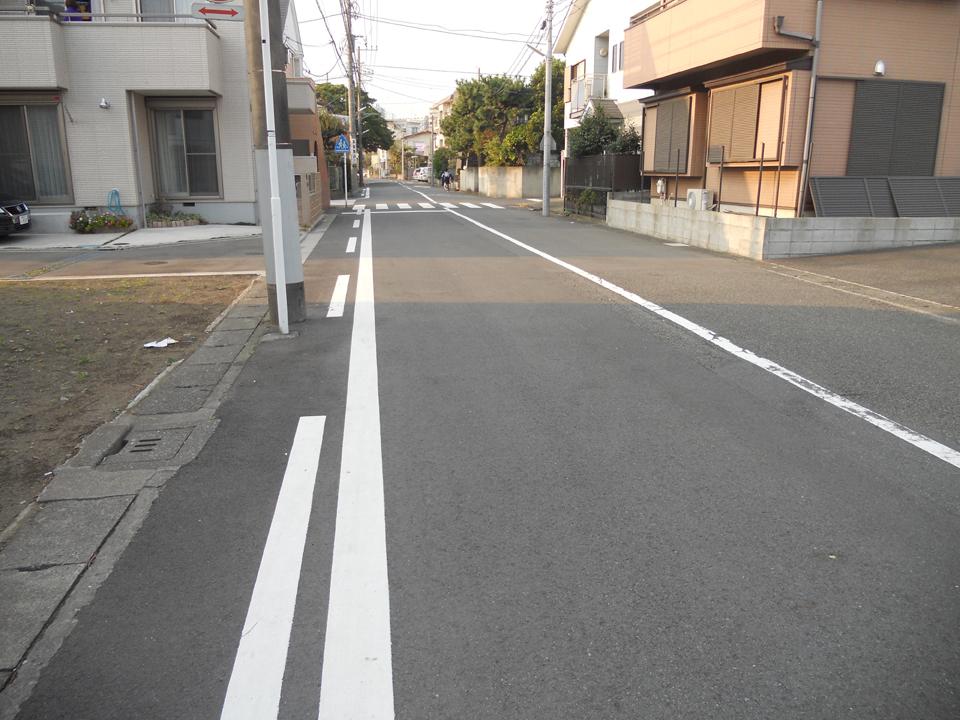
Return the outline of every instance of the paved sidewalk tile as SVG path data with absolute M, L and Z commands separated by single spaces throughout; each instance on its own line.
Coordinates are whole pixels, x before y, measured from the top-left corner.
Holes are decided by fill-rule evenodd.
M 255 329 L 259 324 L 261 319 L 258 315 L 253 317 L 228 317 L 221 321 L 216 327 L 216 331 L 227 331 L 245 329 Z
M 268 308 L 264 305 L 246 305 L 240 304 L 233 308 L 228 315 L 228 319 L 239 318 L 262 318 L 266 313 Z
M 0 606 L 3 610 L 0 614 L 0 668 L 7 670 L 15 668 L 35 638 L 40 632 L 84 568 L 83 564 L 71 564 L 27 572 L 11 571 L 0 572 Z
M 130 411 L 136 415 L 145 415 L 193 412 L 202 408 L 213 387 L 211 386 L 181 387 L 162 385 L 156 388 Z
M 204 347 L 215 347 L 239 344 L 243 344 L 249 339 L 253 332 L 253 328 L 248 329 L 228 330 L 216 330 L 210 334 L 204 343 Z
M 47 503 L 40 508 L 16 534 L 10 542 L 0 553 L 0 570 L 47 566 L 74 563 L 87 563 L 133 500 L 129 496 L 94 500 L 73 500 Z
M 210 364 L 231 363 L 239 353 L 243 345 L 233 345 L 235 346 L 215 347 L 209 347 L 203 346 L 197 349 L 184 363 L 185 366 L 194 365 Z
M 56 471 L 54 479 L 49 483 L 39 496 L 38 501 L 42 503 L 63 500 L 91 499 L 129 495 L 135 495 L 147 484 L 152 481 L 156 472 L 152 470 L 133 470 L 114 472 L 86 469 L 62 468 Z
M 200 387 L 206 386 L 211 387 L 218 383 L 230 367 L 229 363 L 181 366 L 172 371 L 167 378 L 165 383 L 179 388 Z

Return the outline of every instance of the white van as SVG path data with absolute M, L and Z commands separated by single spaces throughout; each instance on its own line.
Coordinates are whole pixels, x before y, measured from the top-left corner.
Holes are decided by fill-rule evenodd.
M 413 179 L 416 181 L 425 182 L 429 182 L 429 166 L 422 166 L 415 169 L 413 175 Z

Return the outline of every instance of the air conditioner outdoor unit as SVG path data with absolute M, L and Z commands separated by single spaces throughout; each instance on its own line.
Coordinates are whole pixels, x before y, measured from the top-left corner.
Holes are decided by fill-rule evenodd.
M 702 189 L 692 189 L 687 191 L 687 206 L 693 209 L 708 210 L 713 206 L 713 190 Z

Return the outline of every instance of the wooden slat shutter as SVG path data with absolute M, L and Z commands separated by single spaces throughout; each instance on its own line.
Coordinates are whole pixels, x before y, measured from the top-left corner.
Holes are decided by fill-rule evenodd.
M 717 163 L 721 162 L 721 156 L 729 161 L 732 136 L 734 101 L 734 90 L 720 90 L 711 92 L 711 110 L 709 148 L 708 161 Z M 725 147 L 725 152 L 720 150 Z
M 666 102 L 660 104 L 657 109 L 657 117 L 654 153 L 654 167 L 657 172 L 671 172 L 670 160 L 671 150 L 671 134 L 673 123 L 673 109 L 676 103 Z
M 670 158 L 670 170 L 677 171 L 678 151 L 679 149 L 679 173 L 686 173 L 689 141 L 690 108 L 691 98 L 682 98 L 670 102 L 675 103 L 672 120 Z
M 757 126 L 757 116 L 759 101 L 759 85 L 754 84 L 736 88 L 734 101 L 733 124 L 730 155 L 732 160 L 750 160 L 754 158 Z
M 888 174 L 894 176 L 930 176 L 934 174 L 944 93 L 944 85 L 912 82 L 902 82 L 901 86 Z
M 755 158 L 761 158 L 761 149 L 765 148 L 763 155 L 764 159 L 776 159 L 779 154 L 781 116 L 783 92 L 783 80 L 760 84 L 760 92 L 757 131 L 755 145 Z
M 899 83 L 879 81 L 858 81 L 856 87 L 850 144 L 848 153 L 847 176 L 888 176 L 896 125 L 896 111 L 899 101 Z

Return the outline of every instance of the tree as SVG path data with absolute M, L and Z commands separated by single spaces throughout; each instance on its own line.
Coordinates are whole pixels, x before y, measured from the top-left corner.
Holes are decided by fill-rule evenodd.
M 639 154 L 642 143 L 642 138 L 634 126 L 625 123 L 619 130 L 617 137 L 605 148 L 606 152 L 618 154 Z
M 579 127 L 572 129 L 569 134 L 569 140 L 570 144 L 568 148 L 569 155 L 573 158 L 602 154 L 606 148 L 618 138 L 618 130 L 610 121 L 601 107 L 597 106 L 592 112 L 582 117 Z
M 390 148 L 394 142 L 394 134 L 387 126 L 385 119 L 378 111 L 372 108 L 365 108 L 361 114 L 363 149 L 369 151 Z
M 435 178 L 439 178 L 440 174 L 445 170 L 450 170 L 457 155 L 452 150 L 446 147 L 440 147 L 435 150 L 433 157 L 433 172 Z
M 329 83 L 320 83 L 316 85 L 315 92 L 318 104 L 332 114 L 345 115 L 348 113 L 348 104 L 347 100 L 348 88 L 344 85 Z M 371 105 L 376 101 L 361 88 L 360 92 L 361 102 L 361 106 Z
M 441 123 L 441 129 L 447 139 L 447 144 L 455 153 L 468 157 L 475 163 L 501 160 L 500 146 L 513 129 L 527 122 L 534 108 L 534 100 L 530 86 L 520 79 L 503 76 L 487 76 L 478 79 L 458 81 L 456 97 L 451 112 Z

